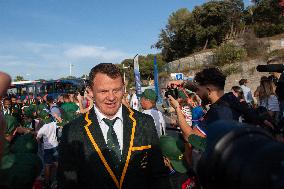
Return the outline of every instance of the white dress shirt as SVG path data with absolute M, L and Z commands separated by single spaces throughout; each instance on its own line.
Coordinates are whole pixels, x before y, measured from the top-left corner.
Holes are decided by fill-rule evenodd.
M 114 120 L 117 116 L 118 118 L 115 122 L 114 126 L 113 127 L 115 132 L 117 136 L 118 141 L 120 146 L 120 150 L 122 154 L 123 144 L 123 122 L 122 109 L 122 105 L 121 105 L 118 111 L 113 118 Z M 107 134 L 109 127 L 103 120 L 104 118 L 109 119 L 109 118 L 104 115 L 104 114 L 100 112 L 98 108 L 94 105 L 94 109 L 100 126 L 101 130 L 103 134 L 103 136 L 107 144 Z
M 165 121 L 163 116 L 161 112 L 155 109 L 150 109 L 146 110 L 142 110 L 144 111 L 142 113 L 150 115 L 153 117 L 155 124 L 158 136 L 160 137 L 161 135 L 165 135 L 166 127 Z

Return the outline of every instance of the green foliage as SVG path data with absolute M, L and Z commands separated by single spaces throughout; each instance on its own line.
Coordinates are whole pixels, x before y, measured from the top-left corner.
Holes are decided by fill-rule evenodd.
M 160 54 L 149 54 L 145 56 L 139 55 L 138 59 L 139 63 L 139 67 L 141 80 L 145 80 L 154 79 L 154 57 L 155 55 L 157 59 L 158 71 L 160 71 L 161 72 L 166 64 L 163 60 L 162 55 Z M 125 71 L 126 79 L 128 80 L 128 84 L 127 88 L 130 88 L 135 85 L 134 74 L 133 59 L 126 59 L 122 61 L 122 63 L 118 66 L 121 68 L 122 72 Z M 122 69 L 122 65 L 124 64 L 124 67 L 129 67 L 126 69 Z
M 244 41 L 244 48 L 246 49 L 248 56 L 252 58 L 253 57 L 261 57 L 266 55 L 267 53 L 268 44 L 264 42 L 258 38 L 256 36 L 252 30 L 249 30 L 242 36 Z
M 20 81 L 25 81 L 24 77 L 22 76 L 18 76 L 20 75 L 16 76 L 14 80 L 15 82 Z
M 242 69 L 239 65 L 229 65 L 231 66 L 222 69 L 222 72 L 227 76 L 238 73 L 241 73 Z
M 254 4 L 244 9 L 244 4 L 242 0 L 212 0 L 194 8 L 192 12 L 189 11 L 185 8 L 180 9 L 173 13 L 169 16 L 167 25 L 162 29 L 159 35 L 159 39 L 157 43 L 152 46 L 160 50 L 161 48 L 163 59 L 166 63 L 189 55 L 200 50 L 210 48 L 215 48 L 228 39 L 231 39 L 238 35 L 248 28 L 252 28 L 257 37 L 264 37 L 271 36 L 284 32 L 284 6 L 277 0 L 252 0 Z M 263 49 L 257 49 L 256 54 L 263 52 Z M 255 50 L 255 47 L 259 47 L 261 45 L 257 45 L 251 50 Z M 249 55 L 254 54 L 249 51 Z
M 154 56 L 156 56 L 157 59 L 158 71 L 161 71 L 163 66 L 166 64 L 163 60 L 161 55 L 159 54 L 156 55 L 152 54 L 149 54 L 145 56 L 139 56 L 139 63 L 140 73 L 141 79 L 147 80 L 152 79 L 154 79 Z
M 159 37 L 159 41 L 153 46 L 161 50 L 164 60 L 168 62 L 188 55 L 194 52 L 209 48 L 213 48 L 222 43 L 226 35 L 240 29 L 242 25 L 242 12 L 244 6 L 242 0 L 236 0 L 216 1 L 218 0 L 205 3 L 203 5 L 195 7 L 193 11 L 191 12 L 184 8 L 178 10 L 170 15 L 168 22 L 165 28 L 161 30 Z
M 256 2 L 255 0 L 255 5 L 253 6 L 248 7 L 244 12 L 244 18 L 246 22 L 247 25 L 251 25 L 257 37 L 267 37 L 275 35 L 284 32 L 284 19 L 282 14 L 283 12 L 283 7 L 280 5 L 278 0 L 257 0 Z
M 280 50 L 275 50 L 271 52 L 267 55 L 267 59 L 274 57 L 278 57 L 279 58 L 283 61 L 284 61 L 284 49 L 278 49 Z
M 225 43 L 227 44 L 222 44 L 220 47 L 215 50 L 214 55 L 214 61 L 215 65 L 222 66 L 227 64 L 231 64 L 237 61 L 239 61 L 246 57 L 246 51 L 244 48 L 240 47 L 237 46 L 231 43 Z
M 74 76 L 68 76 L 66 77 L 59 78 L 62 80 L 67 79 L 76 79 L 76 77 Z
M 254 26 L 254 30 L 257 36 L 260 37 L 264 37 L 273 36 L 277 34 L 283 33 L 284 31 L 284 23 L 280 24 L 268 23 L 265 23 L 261 24 L 255 24 Z

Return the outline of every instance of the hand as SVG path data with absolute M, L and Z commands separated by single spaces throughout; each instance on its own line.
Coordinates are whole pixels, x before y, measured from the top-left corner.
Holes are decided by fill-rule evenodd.
M 80 101 L 80 103 L 83 99 L 83 98 L 79 92 L 77 96 L 78 101 Z
M 267 120 L 263 120 L 265 121 L 262 123 L 266 124 L 264 125 L 269 127 L 273 129 L 274 129 L 274 127 L 272 123 Z
M 188 98 L 187 99 L 187 104 L 193 108 L 197 107 L 196 106 L 196 104 L 192 99 Z
M 165 166 L 166 166 L 171 170 L 169 171 L 173 170 L 173 168 L 171 164 L 169 159 L 166 157 L 162 157 L 164 158 L 164 162 Z
M 20 134 L 24 134 L 28 132 L 28 129 L 20 126 L 21 127 L 17 127 L 13 133 L 13 135 L 16 135 L 16 133 Z
M 175 99 L 170 95 L 169 94 L 168 98 L 171 106 L 175 109 L 176 109 L 180 106 L 178 101 Z

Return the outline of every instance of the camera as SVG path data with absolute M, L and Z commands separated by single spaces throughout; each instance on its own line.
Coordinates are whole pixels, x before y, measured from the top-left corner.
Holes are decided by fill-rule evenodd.
M 173 85 L 172 83 L 170 88 L 168 85 L 167 90 L 165 93 L 165 96 L 167 99 L 170 94 L 174 99 L 176 99 L 178 98 L 178 91 L 177 86 L 175 89 L 174 87 L 174 83 Z

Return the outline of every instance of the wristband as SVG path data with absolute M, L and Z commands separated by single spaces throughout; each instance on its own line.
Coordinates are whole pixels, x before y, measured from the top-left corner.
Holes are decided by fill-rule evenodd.
M 174 174 L 175 172 L 175 170 L 173 168 L 169 174 L 170 175 Z

